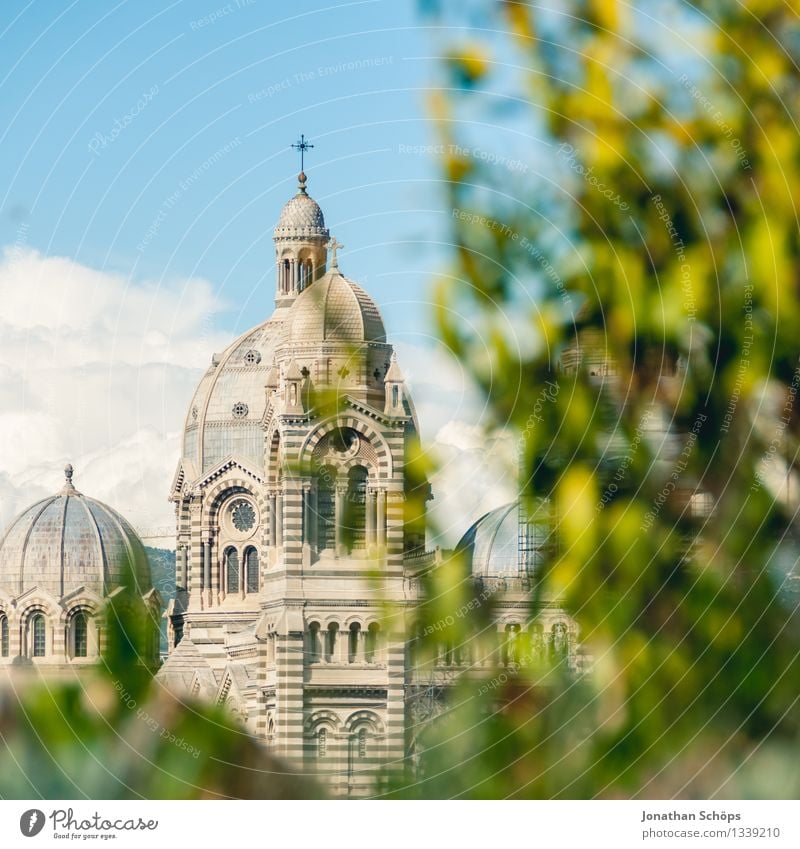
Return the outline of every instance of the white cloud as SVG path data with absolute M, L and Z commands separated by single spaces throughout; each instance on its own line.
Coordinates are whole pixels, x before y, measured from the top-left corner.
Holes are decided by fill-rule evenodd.
M 446 547 L 453 547 L 473 522 L 489 511 L 516 499 L 516 440 L 506 430 L 487 433 L 483 427 L 453 420 L 441 428 L 431 448 L 438 462 L 438 468 L 431 481 L 434 495 L 429 512 L 434 541 Z
M 76 468 L 76 485 L 88 494 L 112 505 L 139 526 L 172 524 L 172 507 L 165 501 L 179 449 L 179 431 L 194 388 L 213 351 L 222 349 L 231 340 L 213 329 L 213 316 L 221 309 L 209 282 L 198 278 L 162 284 L 131 281 L 120 275 L 88 268 L 66 258 L 45 257 L 35 251 L 5 251 L 0 268 L 0 527 L 32 502 L 58 490 L 63 482 L 62 466 L 69 460 Z
M 73 463 L 78 489 L 115 507 L 139 527 L 171 526 L 175 518 L 166 498 L 179 453 L 181 429 L 191 396 L 213 352 L 225 349 L 233 337 L 214 328 L 215 315 L 221 308 L 208 281 L 196 279 L 163 284 L 130 281 L 122 276 L 88 268 L 68 259 L 45 257 L 33 251 L 5 251 L 0 268 L 0 529 L 23 508 L 61 488 L 65 462 Z M 513 441 L 500 431 L 487 436 L 487 407 L 462 364 L 442 347 L 397 346 L 399 361 L 416 404 L 423 440 L 439 460 L 430 512 L 433 541 L 451 547 L 481 514 L 515 497 Z

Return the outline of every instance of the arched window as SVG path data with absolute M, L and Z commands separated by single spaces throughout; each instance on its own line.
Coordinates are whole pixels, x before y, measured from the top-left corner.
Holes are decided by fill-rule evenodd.
M 237 550 L 233 548 L 228 548 L 225 553 L 225 565 L 227 594 L 239 593 L 239 560 Z
M 365 659 L 367 663 L 376 663 L 378 655 L 378 645 L 380 626 L 376 623 L 372 623 L 368 628 L 365 637 Z
M 399 399 L 399 391 L 397 385 L 392 385 L 392 406 L 397 408 Z
M 520 625 L 516 624 L 509 624 L 505 626 L 505 640 L 503 645 L 502 658 L 503 665 L 516 665 L 519 660 L 519 650 L 518 637 L 520 629 Z
M 348 483 L 344 524 L 343 528 L 345 545 L 351 550 L 366 548 L 366 533 L 365 529 L 367 485 L 368 475 L 367 469 L 362 466 L 355 466 L 348 472 Z
M 552 626 L 552 642 L 553 658 L 560 659 L 566 657 L 568 648 L 567 631 L 566 623 L 558 622 Z
M 282 264 L 283 274 L 281 284 L 281 290 L 283 294 L 287 293 L 289 289 L 290 271 L 290 263 L 288 259 L 285 259 Z
M 312 622 L 309 626 L 308 637 L 309 641 L 308 650 L 308 663 L 316 663 L 320 661 L 321 657 L 320 632 L 320 624 L 317 622 Z
M 72 635 L 73 657 L 80 658 L 84 658 L 88 656 L 88 618 L 86 612 L 80 611 L 73 616 L 72 625 Z
M 9 626 L 7 616 L 4 614 L 0 614 L 0 656 L 5 657 L 9 657 Z
M 359 658 L 359 643 L 361 639 L 361 628 L 359 623 L 352 623 L 349 630 L 348 651 L 348 661 L 351 663 L 355 663 Z
M 318 731 L 317 738 L 317 756 L 320 760 L 327 756 L 328 732 L 327 729 L 323 727 Z
M 254 547 L 249 547 L 245 553 L 246 589 L 246 593 L 257 593 L 259 590 L 259 563 L 258 552 Z
M 317 478 L 317 537 L 319 550 L 334 549 L 335 545 L 335 496 L 336 470 L 329 466 L 325 466 L 320 469 Z
M 360 728 L 357 739 L 358 743 L 357 749 L 358 749 L 358 758 L 365 758 L 367 754 L 367 728 Z
M 33 657 L 44 657 L 46 654 L 46 623 L 44 614 L 40 613 L 35 613 L 31 618 L 29 625 L 29 629 L 31 637 L 31 653 Z
M 329 662 L 335 662 L 336 658 L 339 626 L 335 622 L 328 625 L 327 633 L 325 659 Z

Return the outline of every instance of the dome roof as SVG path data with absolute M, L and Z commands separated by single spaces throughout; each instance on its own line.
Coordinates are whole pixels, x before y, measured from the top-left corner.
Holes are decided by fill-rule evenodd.
M 185 426 L 183 456 L 192 462 L 196 473 L 203 473 L 230 455 L 237 455 L 259 467 L 263 465 L 263 433 L 260 422 L 265 411 L 267 398 L 265 388 L 269 380 L 286 313 L 286 309 L 278 309 L 269 320 L 248 331 L 230 345 L 222 354 L 215 356 L 210 367 L 201 380 L 189 408 Z
M 458 543 L 457 550 L 467 552 L 472 574 L 477 576 L 494 575 L 517 575 L 519 571 L 519 530 L 517 501 L 496 509 L 486 514 L 473 524 Z
M 332 341 L 352 343 L 375 342 L 386 343 L 386 333 L 380 313 L 372 298 L 359 286 L 339 273 L 338 269 L 334 268 L 303 291 L 297 298 L 291 308 L 287 322 L 287 341 L 291 344 L 315 343 Z
M 320 207 L 316 201 L 307 194 L 305 186 L 305 175 L 301 172 L 299 179 L 298 193 L 284 205 L 273 233 L 274 239 L 295 239 L 299 240 L 312 239 L 328 239 L 329 233 L 325 226 L 324 216 Z
M 72 466 L 66 466 L 67 481 L 60 493 L 33 504 L 14 520 L 0 543 L 0 585 L 15 596 L 37 587 L 60 599 L 82 586 L 104 597 L 113 589 L 130 583 L 127 573 L 128 563 L 133 565 L 139 594 L 151 589 L 150 571 L 142 543 L 130 524 L 118 513 L 109 507 L 78 492 L 72 484 Z
M 526 508 L 527 518 L 520 521 L 520 502 L 516 501 L 489 512 L 473 524 L 458 543 L 457 550 L 466 553 L 472 574 L 476 576 L 497 576 L 508 577 L 535 574 L 548 559 L 553 545 L 553 530 L 550 502 L 544 498 L 537 498 Z

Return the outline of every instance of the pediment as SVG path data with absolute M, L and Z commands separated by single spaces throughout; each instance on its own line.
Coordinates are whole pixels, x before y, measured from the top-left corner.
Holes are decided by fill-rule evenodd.
M 187 458 L 183 458 L 179 463 L 173 478 L 172 485 L 170 491 L 170 500 L 180 500 L 181 497 L 188 482 L 192 481 L 196 477 L 197 473 L 193 462 Z
M 57 598 L 48 591 L 37 586 L 30 588 L 12 600 L 12 604 L 17 607 L 24 607 L 32 603 L 36 603 L 54 610 L 60 606 Z
M 77 601 L 88 601 L 98 607 L 103 604 L 103 598 L 94 591 L 84 586 L 80 586 L 63 597 L 60 602 L 61 606 L 65 608 L 73 606 Z
M 228 476 L 238 476 L 245 475 L 261 485 L 266 484 L 266 478 L 263 471 L 257 469 L 250 463 L 231 454 L 194 482 L 193 487 L 202 489 Z

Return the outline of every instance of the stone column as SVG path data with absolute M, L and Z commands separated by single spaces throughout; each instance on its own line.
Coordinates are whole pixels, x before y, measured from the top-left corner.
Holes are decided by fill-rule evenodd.
M 315 487 L 311 486 L 308 493 L 309 501 L 309 523 L 308 530 L 310 546 L 315 549 L 318 548 L 317 528 L 318 524 L 318 519 L 317 514 L 318 510 L 317 503 L 317 495 Z
M 366 515 L 366 544 L 368 550 L 375 545 L 375 494 L 372 490 L 368 489 L 366 495 L 365 511 Z
M 343 524 L 345 519 L 347 487 L 343 484 L 337 482 L 335 490 L 335 552 L 338 557 L 343 553 Z
M 272 548 L 276 546 L 276 497 L 274 492 L 271 492 L 269 496 L 269 544 Z
M 218 605 L 220 601 L 220 582 L 221 565 L 219 561 L 219 553 L 214 543 L 214 538 L 212 534 L 209 539 L 209 558 L 211 566 L 211 588 L 214 600 Z
M 275 496 L 275 546 L 278 548 L 282 547 L 283 543 L 283 495 L 281 492 L 277 492 Z
M 302 486 L 302 505 L 301 514 L 302 524 L 301 531 L 302 549 L 303 567 L 310 566 L 311 559 L 312 531 L 311 498 L 311 486 L 310 482 L 304 482 Z
M 385 548 L 386 542 L 386 491 L 381 489 L 377 493 L 377 544 L 381 549 Z
M 181 544 L 179 548 L 179 566 L 178 589 L 188 590 L 188 548 L 186 544 Z
M 205 590 L 207 600 L 210 601 L 211 595 L 211 547 L 210 542 L 207 540 L 202 543 L 203 563 L 203 589 Z

